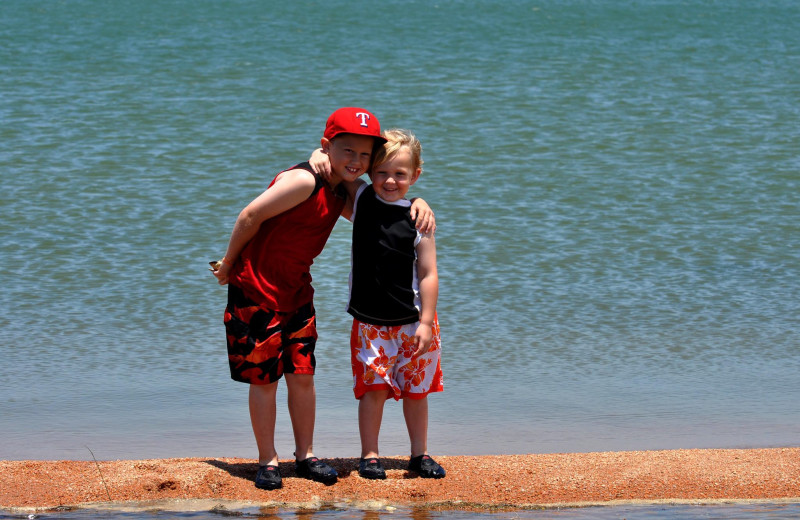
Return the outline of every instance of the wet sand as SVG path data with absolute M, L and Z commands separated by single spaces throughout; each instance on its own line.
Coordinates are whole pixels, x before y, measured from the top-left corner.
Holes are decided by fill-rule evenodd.
M 340 474 L 339 483 L 329 486 L 294 477 L 293 461 L 281 461 L 284 488 L 273 491 L 257 490 L 252 483 L 258 466 L 252 460 L 233 458 L 198 458 L 104 461 L 0 461 L 0 508 L 13 511 L 37 511 L 68 507 L 200 509 L 264 506 L 319 508 L 328 505 L 343 507 L 415 507 L 472 509 L 495 508 L 528 508 L 631 503 L 690 502 L 705 503 L 758 500 L 800 502 L 800 448 L 684 450 L 488 456 L 444 456 L 435 458 L 447 469 L 447 478 L 438 480 L 421 479 L 406 470 L 407 457 L 384 457 L 388 478 L 383 481 L 364 480 L 357 473 L 357 459 L 328 459 Z

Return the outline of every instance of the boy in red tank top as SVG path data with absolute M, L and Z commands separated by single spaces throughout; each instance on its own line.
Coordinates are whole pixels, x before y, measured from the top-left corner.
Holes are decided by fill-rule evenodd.
M 336 470 L 313 455 L 313 438 L 316 398 L 313 378 L 316 364 L 314 350 L 317 337 L 310 269 L 313 260 L 322 250 L 339 216 L 353 206 L 342 183 L 353 182 L 368 170 L 375 146 L 384 143 L 377 118 L 362 108 L 347 107 L 335 111 L 328 119 L 321 143 L 331 162 L 332 175 L 327 181 L 313 172 L 308 163 L 302 163 L 279 173 L 265 191 L 243 209 L 236 220 L 225 256 L 214 267 L 213 274 L 221 285 L 229 284 L 228 301 L 224 316 L 231 378 L 250 385 L 249 404 L 252 425 L 259 453 L 259 468 L 254 485 L 263 489 L 276 489 L 282 486 L 274 440 L 277 383 L 283 377 L 287 382 L 289 411 L 295 437 L 295 469 L 298 476 L 326 483 L 334 483 L 338 476 Z M 414 208 L 420 227 L 432 220 L 432 213 L 423 200 Z

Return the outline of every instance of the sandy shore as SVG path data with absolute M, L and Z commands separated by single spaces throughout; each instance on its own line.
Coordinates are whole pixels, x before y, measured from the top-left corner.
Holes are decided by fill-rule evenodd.
M 294 477 L 293 462 L 281 460 L 284 488 L 275 492 L 255 489 L 253 481 L 257 467 L 251 459 L 208 458 L 102 461 L 0 461 L 0 508 L 15 511 L 43 510 L 69 506 L 184 509 L 222 507 L 237 508 L 260 505 L 294 507 L 319 507 L 327 505 L 350 507 L 422 506 L 463 508 L 506 507 L 519 508 L 640 502 L 702 502 L 762 500 L 800 502 L 800 448 L 735 450 L 685 450 L 494 456 L 462 456 L 436 457 L 449 473 L 444 480 L 425 480 L 406 472 L 406 457 L 384 457 L 388 480 L 371 482 L 357 476 L 357 459 L 329 459 L 341 476 L 337 484 L 329 486 Z

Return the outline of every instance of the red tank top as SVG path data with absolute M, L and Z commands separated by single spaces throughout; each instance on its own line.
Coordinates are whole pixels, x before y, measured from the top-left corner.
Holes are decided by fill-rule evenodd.
M 291 312 L 312 301 L 314 292 L 311 282 L 310 266 L 322 250 L 345 204 L 346 194 L 340 185 L 335 192 L 328 184 L 315 174 L 316 186 L 311 196 L 300 204 L 263 222 L 255 237 L 245 247 L 234 267 L 230 282 L 241 289 L 249 299 L 272 310 L 283 312 Z M 302 163 L 289 169 L 303 169 L 313 173 L 308 163 Z M 276 182 L 273 178 L 270 187 Z

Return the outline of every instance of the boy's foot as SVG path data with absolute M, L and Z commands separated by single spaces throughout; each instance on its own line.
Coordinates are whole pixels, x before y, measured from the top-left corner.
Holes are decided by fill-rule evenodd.
M 328 484 L 332 484 L 336 482 L 338 477 L 336 470 L 326 463 L 321 461 L 316 457 L 310 457 L 302 461 L 295 461 L 295 469 L 297 476 Z
M 408 470 L 417 472 L 422 478 L 443 478 L 447 475 L 445 469 L 437 463 L 429 455 L 425 454 L 416 457 L 412 457 L 409 462 Z
M 386 473 L 379 458 L 361 458 L 359 465 L 359 475 L 364 478 L 371 479 L 386 479 Z
M 260 466 L 255 481 L 255 485 L 257 488 L 269 490 L 278 489 L 282 487 L 282 479 L 278 467 L 273 465 L 267 465 L 265 466 Z

